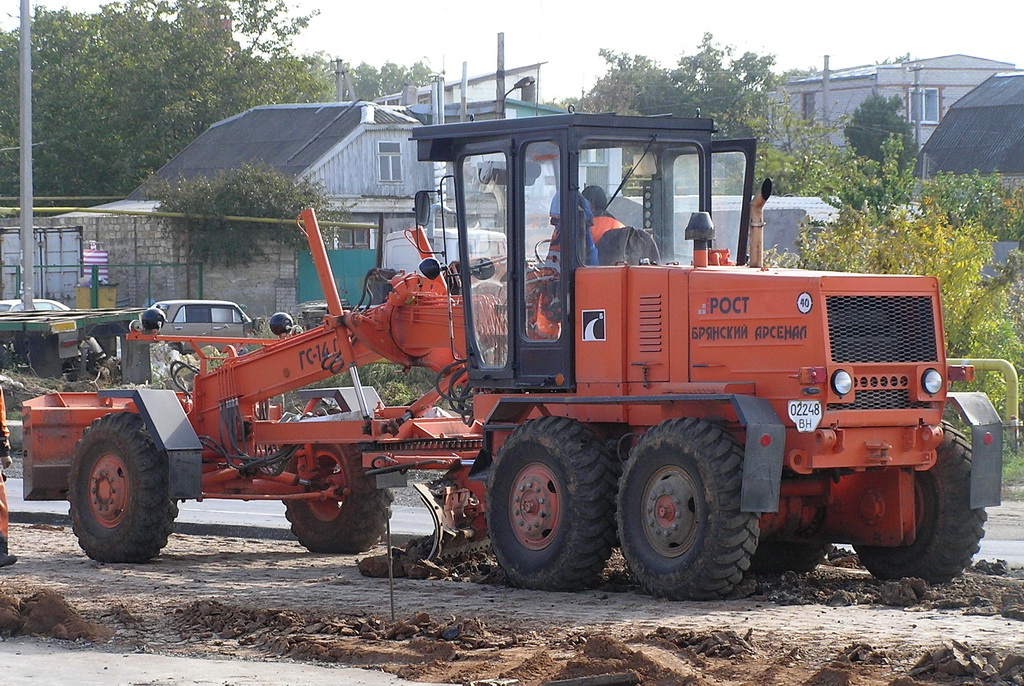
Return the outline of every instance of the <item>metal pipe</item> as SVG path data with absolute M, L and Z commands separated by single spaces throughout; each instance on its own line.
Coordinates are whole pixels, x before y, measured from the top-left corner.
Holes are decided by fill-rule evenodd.
M 327 251 L 316 219 L 315 212 L 311 209 L 306 209 L 299 215 L 303 228 L 306 233 L 312 256 L 325 298 L 328 312 L 335 317 L 341 316 L 343 312 L 340 296 L 330 266 Z
M 20 80 L 20 188 L 21 202 L 20 225 L 21 263 L 24 276 L 21 297 L 25 310 L 32 310 L 34 298 L 34 219 L 32 206 L 33 186 L 32 115 L 31 27 L 31 12 L 29 0 L 22 0 L 19 44 Z
M 60 214 L 76 212 L 81 213 L 155 217 L 162 218 L 214 218 L 232 222 L 239 222 L 284 225 L 290 225 L 294 223 L 294 219 L 284 219 L 240 216 L 228 215 L 224 216 L 200 215 L 171 212 L 107 209 L 99 208 L 65 207 L 34 207 L 33 211 L 39 213 L 49 213 Z M 338 228 L 371 229 L 377 229 L 377 224 L 346 222 L 323 221 L 317 223 L 321 226 Z M 10 207 L 0 207 L 0 214 L 16 214 L 20 212 L 20 208 Z
M 1006 416 L 1005 423 L 1014 426 L 1019 426 L 1020 422 L 1018 417 L 1019 405 L 1019 379 L 1017 371 L 1011 362 L 1006 360 L 987 358 L 971 359 L 967 358 L 961 359 L 946 359 L 947 365 L 960 366 L 969 365 L 980 371 L 993 371 L 1001 373 L 1004 379 L 1006 387 Z
M 753 268 L 763 268 L 764 240 L 764 207 L 772 191 L 772 184 L 770 179 L 766 179 L 751 202 L 750 207 L 750 215 L 748 232 L 749 266 Z

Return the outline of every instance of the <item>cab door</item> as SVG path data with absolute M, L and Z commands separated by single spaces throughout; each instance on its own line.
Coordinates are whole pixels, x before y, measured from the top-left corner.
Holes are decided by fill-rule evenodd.
M 730 140 L 716 140 L 712 142 L 711 212 L 715 227 L 716 237 L 714 247 L 734 250 L 733 257 L 737 265 L 747 264 L 748 242 L 747 231 L 754 180 L 754 170 L 756 151 L 756 139 L 734 139 Z

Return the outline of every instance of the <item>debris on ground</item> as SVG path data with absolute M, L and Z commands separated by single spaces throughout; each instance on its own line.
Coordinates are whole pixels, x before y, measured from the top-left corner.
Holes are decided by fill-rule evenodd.
M 84 639 L 91 642 L 103 642 L 111 638 L 114 633 L 112 629 L 86 621 L 61 595 L 48 591 L 42 591 L 22 599 L 9 595 L 0 595 L 0 636 L 8 637 L 19 636 L 38 636 L 68 640 Z
M 879 581 L 860 568 L 823 564 L 810 573 L 750 576 L 738 586 L 738 600 L 674 603 L 652 598 L 638 589 L 620 555 L 610 560 L 599 588 L 578 593 L 523 591 L 497 583 L 452 583 L 485 579 L 497 569 L 492 557 L 478 550 L 465 559 L 436 561 L 443 577 L 395 581 L 396 622 L 389 619 L 389 583 L 359 574 L 354 556 L 313 555 L 292 542 L 173 534 L 166 549 L 151 564 L 99 564 L 83 556 L 69 527 L 15 525 L 11 534 L 21 561 L 0 575 L 0 634 L 80 637 L 81 642 L 98 641 L 108 650 L 267 660 L 287 659 L 378 669 L 409 680 L 459 684 L 513 679 L 522 686 L 546 686 L 555 682 L 592 686 L 612 678 L 659 686 L 729 684 L 824 686 L 1023 686 L 1019 622 L 1024 621 L 1024 579 L 969 571 L 949 584 L 926 584 L 919 580 Z M 29 615 L 50 619 L 26 630 Z M 29 599 L 49 597 L 35 609 Z M 843 597 L 850 606 L 828 607 Z
M 931 676 L 974 677 L 985 683 L 1013 684 L 1017 686 L 1024 686 L 1024 654 L 1012 653 L 1000 655 L 997 651 L 977 650 L 959 641 L 951 641 L 947 646 L 925 653 L 910 670 L 910 675 L 915 677 Z

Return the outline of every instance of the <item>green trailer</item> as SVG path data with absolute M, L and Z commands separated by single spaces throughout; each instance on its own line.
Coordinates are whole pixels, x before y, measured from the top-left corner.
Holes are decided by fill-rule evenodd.
M 148 378 L 149 365 L 148 346 L 136 344 L 123 340 L 131 321 L 137 319 L 142 310 L 138 308 L 74 310 L 64 311 L 23 311 L 0 314 L 0 343 L 13 363 L 27 364 L 38 376 L 57 377 L 65 373 L 76 374 L 89 373 L 98 359 L 120 356 L 122 360 L 122 375 L 125 381 L 140 382 Z

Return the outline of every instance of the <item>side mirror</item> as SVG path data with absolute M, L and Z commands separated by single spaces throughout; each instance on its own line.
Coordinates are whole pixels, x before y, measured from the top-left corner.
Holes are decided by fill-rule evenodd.
M 421 190 L 416 192 L 414 199 L 415 222 L 417 226 L 428 226 L 431 215 L 431 191 Z

